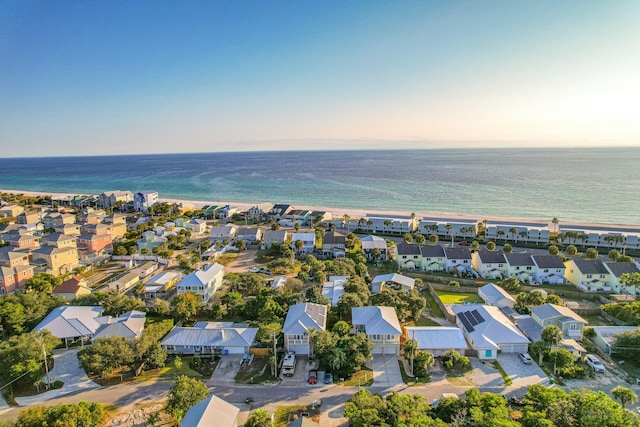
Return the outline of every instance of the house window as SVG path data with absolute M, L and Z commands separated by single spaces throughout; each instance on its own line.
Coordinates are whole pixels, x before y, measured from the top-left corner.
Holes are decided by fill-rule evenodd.
M 570 330 L 576 330 L 578 329 L 577 324 L 570 324 Z
M 503 264 L 498 264 L 498 267 L 501 268 L 503 267 Z
M 533 268 L 531 266 L 526 266 L 528 267 L 525 269 L 530 270 Z
M 600 279 L 604 279 L 606 277 L 604 275 L 600 275 Z
M 548 269 L 544 269 L 543 272 L 547 273 L 549 270 Z
M 167 345 L 166 348 L 167 351 L 173 351 L 175 350 L 175 346 L 171 345 Z
M 591 279 L 593 276 L 590 274 L 586 276 L 588 278 L 586 279 Z

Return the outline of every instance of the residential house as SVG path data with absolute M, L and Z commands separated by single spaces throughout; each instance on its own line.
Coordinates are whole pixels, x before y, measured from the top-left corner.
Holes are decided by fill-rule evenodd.
M 179 295 L 188 292 L 194 292 L 202 297 L 202 302 L 205 303 L 209 301 L 213 295 L 222 285 L 224 273 L 224 268 L 221 264 L 215 263 L 202 270 L 196 271 L 188 275 L 177 284 L 177 294 Z
M 485 240 L 509 242 L 516 244 L 519 242 L 524 242 L 534 244 L 548 244 L 550 236 L 550 223 L 519 222 L 501 223 L 495 223 L 492 221 L 488 221 L 485 227 Z
M 56 228 L 61 227 L 67 224 L 74 224 L 76 221 L 76 215 L 72 214 L 62 213 L 52 213 L 45 216 L 44 220 L 44 224 L 46 228 Z
M 310 216 L 310 220 L 311 220 L 313 224 L 325 222 L 330 221 L 332 218 L 332 213 L 327 211 L 312 211 Z
M 355 333 L 365 333 L 370 342 L 373 343 L 372 354 L 393 355 L 400 355 L 400 339 L 402 332 L 396 313 L 395 308 L 391 307 L 375 306 L 360 307 L 352 308 L 352 322 Z
M 34 276 L 34 266 L 28 265 L 16 265 L 12 267 L 0 266 L 0 295 L 6 295 L 15 292 L 16 290 L 24 288 L 26 281 Z
M 535 270 L 533 279 L 534 283 L 547 284 L 566 284 L 565 272 L 566 268 L 564 263 L 560 257 L 555 255 L 533 255 L 532 259 L 535 265 Z
M 390 274 L 380 275 L 374 277 L 371 283 L 371 292 L 376 293 L 380 292 L 384 287 L 388 287 L 394 289 L 402 290 L 408 292 L 414 288 L 415 284 L 415 279 L 395 273 Z
M 302 241 L 303 243 L 302 249 L 298 252 L 305 253 L 310 253 L 314 251 L 315 247 L 315 233 L 292 233 L 292 239 L 293 247 L 298 251 L 295 245 L 297 241 Z
M 536 269 L 535 265 L 530 254 L 524 253 L 505 253 L 504 256 L 507 262 L 506 277 L 516 278 L 523 283 L 533 283 Z
M 640 249 L 640 227 L 636 226 L 587 226 L 575 224 L 562 224 L 560 236 L 563 243 L 568 244 L 581 245 L 585 247 L 593 247 L 615 249 L 623 250 L 624 248 L 631 249 Z
M 81 229 L 80 227 L 81 234 L 97 234 L 101 235 L 110 234 L 110 229 L 109 225 L 102 223 L 85 223 L 81 225 Z
M 140 253 L 145 249 L 149 252 L 152 252 L 154 247 L 162 248 L 161 247 L 169 242 L 166 237 L 156 235 L 153 231 L 147 231 L 142 234 L 141 239 L 137 240 L 136 245 L 137 252 Z
M 92 343 L 101 338 L 121 337 L 133 342 L 142 336 L 145 323 L 146 313 L 135 310 L 131 310 L 118 317 L 104 316 L 97 318 L 100 326 L 95 332 L 92 338 Z
M 262 230 L 257 227 L 250 227 L 248 228 L 240 228 L 237 230 L 236 237 L 237 240 L 243 240 L 247 245 L 256 244 L 261 241 L 262 235 Z
M 283 219 L 279 221 L 281 224 L 285 223 L 290 226 L 295 226 L 296 223 L 302 226 L 307 225 L 312 217 L 311 218 L 312 211 L 308 210 L 292 210 L 287 213 Z
M 638 326 L 594 326 L 593 329 L 595 334 L 590 340 L 607 355 L 611 356 L 612 352 L 612 348 L 618 335 L 626 333 L 632 333 L 638 331 Z
M 478 289 L 478 294 L 484 301 L 486 305 L 498 307 L 498 308 L 509 307 L 513 308 L 516 302 L 514 298 L 506 291 L 502 288 L 492 283 L 489 283 L 479 288 Z
M 421 270 L 423 265 L 421 248 L 416 244 L 399 243 L 396 247 L 397 261 L 399 268 L 403 269 L 414 270 Z
M 419 223 L 416 231 L 427 236 L 433 234 L 437 235 L 441 238 L 448 239 L 454 238 L 473 239 L 477 237 L 477 220 L 466 220 L 446 218 L 423 218 Z
M 11 268 L 21 265 L 29 265 L 29 252 L 25 251 L 19 250 L 12 246 L 6 246 L 0 248 L 0 266 L 3 266 Z
M 29 211 L 26 211 L 19 214 L 16 218 L 16 222 L 19 224 L 32 224 L 39 223 L 42 219 L 43 215 L 42 211 L 38 210 L 33 210 Z
M 177 327 L 170 331 L 160 342 L 162 348 L 169 354 L 199 354 L 203 355 L 222 354 L 249 354 L 249 349 L 254 343 L 258 328 L 251 328 L 244 324 L 235 324 L 231 322 L 207 322 L 199 321 L 192 327 Z
M 358 227 L 365 232 L 394 233 L 402 235 L 402 234 L 415 232 L 418 224 L 418 219 L 413 216 L 382 217 L 366 214 L 366 221 L 360 221 Z
M 575 257 L 565 262 L 565 277 L 567 281 L 585 291 L 593 292 L 600 291 L 611 291 L 609 284 L 611 280 L 611 272 L 606 268 L 601 260 L 592 260 Z
M 472 267 L 478 272 L 480 276 L 486 279 L 501 279 L 506 276 L 507 262 L 502 252 L 484 250 L 480 250 L 472 254 Z
M 452 327 L 438 326 L 436 327 L 405 327 L 407 339 L 412 339 L 416 341 L 418 349 L 428 351 L 436 357 L 444 356 L 449 350 L 455 350 L 463 356 L 469 348 L 465 339 L 463 331 L 457 327 Z
M 112 238 L 110 234 L 82 234 L 77 237 L 78 249 L 79 251 L 87 256 L 99 255 L 112 248 Z
M 290 238 L 290 233 L 286 230 L 266 230 L 263 235 L 262 244 L 263 249 L 269 248 L 276 242 L 282 244 Z
M 119 214 L 116 214 L 109 216 L 104 219 L 105 223 L 108 227 L 107 230 L 113 240 L 124 237 L 127 232 L 127 228 L 126 219 Z
M 171 293 L 176 284 L 182 279 L 183 275 L 179 273 L 171 272 L 165 272 L 153 276 L 145 285 L 144 300 L 151 303 L 157 298 L 164 298 Z
M 632 262 L 606 262 L 602 265 L 611 273 L 609 275 L 610 279 L 607 285 L 609 288 L 615 292 L 634 295 L 639 291 L 633 284 L 628 286 L 621 280 L 621 276 L 626 273 L 631 274 L 636 273 L 640 273 L 640 270 L 637 264 Z
M 158 270 L 159 266 L 157 262 L 151 261 L 147 261 L 140 265 L 136 265 L 134 259 L 133 265 L 134 269 L 132 271 L 144 278 L 149 276 Z
M 211 395 L 202 401 L 190 407 L 184 416 L 179 427 L 208 427 L 212 426 L 221 427 L 236 427 L 239 425 L 238 420 L 240 409 L 218 397 Z
M 103 307 L 85 306 L 72 306 L 66 305 L 54 308 L 33 330 L 37 331 L 45 329 L 50 331 L 52 335 L 64 341 L 65 346 L 74 342 L 79 341 L 83 344 L 92 338 L 96 330 L 101 326 L 97 319 L 102 315 Z
M 58 233 L 66 235 L 77 236 L 81 234 L 80 229 L 80 224 L 72 223 L 70 224 L 64 224 L 60 226 L 56 226 L 54 229 L 55 232 Z
M 247 219 L 254 221 L 259 221 L 265 218 L 266 215 L 273 209 L 274 205 L 271 203 L 262 203 L 253 206 L 249 208 L 246 214 Z
M 110 282 L 106 285 L 108 290 L 117 292 L 123 294 L 133 288 L 136 284 L 140 282 L 140 278 L 139 275 L 133 272 L 127 272 L 127 271 L 117 276 Z
M 346 241 L 345 235 L 334 230 L 326 233 L 322 238 L 322 249 L 323 255 L 328 256 L 332 256 L 336 258 L 346 256 L 346 249 L 345 245 Z
M 72 235 L 68 235 L 59 233 L 52 233 L 42 237 L 42 244 L 45 245 L 61 248 L 77 248 L 77 237 Z
M 279 277 L 274 277 L 271 283 L 271 287 L 272 289 L 276 289 L 284 287 L 287 281 L 287 277 L 283 276 L 277 276 Z
M 29 234 L 7 233 L 2 236 L 2 240 L 10 245 L 20 249 L 33 248 L 37 248 L 40 246 L 39 242 L 39 238 L 33 235 Z
M 344 286 L 348 279 L 348 276 L 330 276 L 327 282 L 323 283 L 322 294 L 324 297 L 328 298 L 331 303 L 331 307 L 336 307 L 339 300 L 341 296 L 345 293 Z
M 67 247 L 61 248 L 46 245 L 31 252 L 34 264 L 45 266 L 48 272 L 56 276 L 72 271 L 78 264 L 78 253 L 76 248 Z
M 435 245 L 437 246 L 421 246 L 420 248 L 422 260 L 421 269 L 428 272 L 439 271 L 444 271 L 447 259 L 443 246 Z
M 465 247 L 446 247 L 444 250 L 446 259 L 444 267 L 447 272 L 451 274 L 456 274 L 460 276 L 465 275 L 470 275 L 474 277 L 478 277 L 478 273 L 473 268 L 472 253 Z
M 158 201 L 159 195 L 157 191 L 144 191 L 135 193 L 133 201 L 134 203 L 134 210 L 137 212 L 141 212 L 148 213 L 151 206 L 155 205 Z
M 131 231 L 134 231 L 138 229 L 138 227 L 143 226 L 151 221 L 151 218 L 146 216 L 141 216 L 143 217 L 131 217 L 127 224 L 127 229 Z
M 211 227 L 209 234 L 209 239 L 211 243 L 221 242 L 227 238 L 230 242 L 234 240 L 238 229 L 238 227 L 232 224 L 228 224 L 223 226 L 215 226 Z
M 374 235 L 370 235 L 362 238 L 361 241 L 361 248 L 365 253 L 366 258 L 371 261 L 371 260 L 380 261 L 387 261 L 390 257 L 390 251 L 388 247 L 385 239 Z M 375 257 L 378 252 L 379 250 L 379 257 Z
M 268 215 L 269 217 L 276 221 L 283 219 L 290 211 L 294 210 L 293 206 L 286 204 L 276 204 L 269 210 Z
M 205 220 L 201 219 L 194 218 L 189 221 L 185 223 L 184 224 L 184 228 L 188 230 L 192 231 L 193 234 L 202 234 L 206 233 L 207 229 L 207 225 Z
M 106 212 L 103 210 L 94 210 L 90 208 L 85 208 L 80 218 L 80 223 L 87 224 L 97 224 L 102 222 L 106 216 Z M 85 232 L 87 231 L 83 231 L 83 233 Z
M 104 192 L 99 195 L 99 199 L 98 203 L 101 207 L 106 208 L 110 208 L 119 204 L 125 204 L 133 201 L 134 197 L 132 192 L 128 191 L 116 190 L 118 191 L 110 191 Z
M 223 220 L 230 218 L 235 214 L 238 214 L 240 210 L 236 207 L 231 207 L 230 205 L 226 205 L 219 208 L 216 213 L 216 218 Z
M 506 353 L 514 353 L 527 352 L 529 341 L 503 313 L 498 307 L 479 305 L 455 305 L 451 307 L 456 317 L 456 324 L 462 329 L 467 340 L 473 349 L 477 351 L 479 359 L 495 360 L 499 351 Z
M 53 295 L 63 298 L 70 301 L 75 299 L 81 296 L 91 294 L 91 290 L 89 287 L 85 278 L 79 275 L 70 278 L 64 281 L 58 286 L 57 286 L 52 290 Z
M 327 306 L 313 303 L 303 303 L 290 306 L 282 329 L 284 336 L 284 344 L 287 351 L 292 351 L 297 354 L 310 355 L 313 351 L 313 340 L 310 334 L 310 330 L 321 331 L 326 331 L 327 310 Z
M 24 208 L 22 206 L 14 205 L 5 205 L 7 206 L 0 207 L 0 218 L 17 218 L 18 215 L 24 212 Z
M 530 307 L 531 317 L 543 328 L 550 325 L 555 325 L 560 329 L 564 337 L 578 340 L 582 340 L 583 330 L 588 322 L 569 308 L 548 303 L 537 306 Z

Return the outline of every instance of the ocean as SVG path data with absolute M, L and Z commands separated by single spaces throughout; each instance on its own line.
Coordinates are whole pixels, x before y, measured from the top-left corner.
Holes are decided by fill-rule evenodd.
M 86 157 L 26 158 L 0 158 L 0 189 L 97 194 L 107 190 L 126 189 L 133 191 L 156 190 L 162 197 L 192 200 L 230 201 L 252 203 L 267 202 L 354 209 L 453 213 L 477 215 L 546 219 L 557 217 L 562 221 L 640 225 L 640 148 L 577 148 L 515 149 L 439 149 L 429 150 L 201 153 Z

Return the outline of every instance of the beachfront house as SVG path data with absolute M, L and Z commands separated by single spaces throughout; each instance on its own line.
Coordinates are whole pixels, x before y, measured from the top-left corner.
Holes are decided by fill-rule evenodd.
M 562 332 L 564 337 L 578 340 L 582 340 L 583 330 L 588 322 L 569 308 L 548 303 L 537 306 L 530 307 L 531 317 L 543 328 L 550 325 L 556 325 Z
M 256 222 L 265 219 L 268 212 L 275 206 L 271 203 L 262 203 L 253 206 L 249 208 L 246 214 L 246 219 Z
M 222 285 L 224 274 L 224 268 L 221 264 L 215 263 L 202 270 L 196 271 L 188 275 L 179 282 L 177 284 L 177 294 L 179 295 L 188 292 L 192 292 L 201 296 L 203 304 L 209 301 L 213 295 Z
M 504 256 L 507 262 L 506 272 L 505 276 L 511 278 L 516 278 L 523 283 L 533 283 L 536 269 L 530 253 L 505 253 Z
M 423 218 L 419 223 L 416 230 L 427 237 L 433 234 L 437 235 L 440 238 L 450 240 L 451 238 L 474 239 L 477 237 L 477 220 L 468 220 L 453 218 L 433 218 Z
M 560 257 L 555 255 L 533 255 L 532 259 L 535 265 L 534 277 L 533 278 L 534 283 L 547 284 L 565 284 L 567 281 L 565 277 L 565 272 L 566 268 L 564 263 Z
M 480 250 L 472 254 L 472 266 L 480 275 L 482 277 L 486 279 L 501 279 L 506 276 L 507 262 L 502 252 L 484 250 Z
M 414 216 L 404 216 L 384 217 L 366 214 L 366 221 L 359 221 L 358 226 L 363 232 L 382 233 L 393 233 L 402 235 L 402 234 L 415 232 L 418 224 L 418 219 Z
M 207 225 L 205 220 L 201 219 L 194 218 L 184 223 L 183 226 L 186 230 L 190 230 L 192 233 L 197 235 L 206 233 L 207 229 Z
M 284 244 L 290 237 L 290 233 L 286 230 L 266 230 L 263 235 L 262 242 L 262 249 L 267 249 L 271 247 L 275 243 Z
M 381 292 L 383 288 L 387 287 L 392 289 L 401 290 L 408 292 L 414 288 L 415 284 L 415 279 L 396 273 L 380 275 L 374 277 L 371 283 L 371 292 L 376 293 Z
M 514 298 L 507 292 L 502 288 L 492 283 L 489 283 L 479 288 L 478 289 L 478 294 L 484 301 L 486 305 L 498 307 L 498 308 L 509 307 L 513 308 L 516 302 Z
M 597 260 L 584 259 L 579 257 L 575 257 L 565 262 L 565 277 L 567 281 L 585 291 L 591 292 L 604 291 L 610 291 L 609 283 L 611 280 L 611 272 L 606 268 L 601 260 Z
M 158 201 L 159 195 L 157 191 L 147 190 L 149 191 L 144 191 L 135 193 L 133 203 L 134 201 L 134 210 L 137 212 L 141 212 L 148 213 L 150 207 L 155 205 Z
M 477 353 L 479 359 L 496 360 L 499 351 L 506 353 L 526 353 L 530 342 L 523 334 L 503 313 L 498 307 L 479 305 L 455 305 L 451 307 L 456 317 L 456 323 L 463 332 L 468 342 Z
M 352 322 L 355 333 L 364 333 L 373 345 L 372 354 L 376 355 L 399 355 L 400 349 L 400 338 L 403 333 L 394 307 L 374 306 L 360 307 L 352 308 Z
M 608 283 L 608 286 L 612 291 L 625 294 L 635 295 L 638 291 L 634 285 L 628 285 L 621 279 L 624 274 L 629 274 L 640 273 L 640 270 L 635 262 L 607 262 L 603 265 L 610 273 L 609 275 L 610 279 Z
M 284 344 L 287 351 L 291 351 L 297 354 L 310 355 L 313 351 L 313 340 L 309 332 L 311 330 L 322 331 L 326 331 L 327 310 L 327 306 L 313 303 L 303 303 L 290 306 L 282 329 L 284 336 Z
M 443 356 L 449 351 L 453 350 L 458 352 L 459 354 L 464 355 L 469 347 L 465 339 L 463 331 L 457 327 L 434 326 L 436 327 L 405 327 L 406 335 L 407 339 L 412 339 L 416 341 L 418 350 L 422 350 L 430 352 L 435 357 Z
M 133 202 L 134 197 L 132 192 L 120 190 L 110 191 L 100 193 L 98 203 L 102 208 L 111 208 L 118 205 L 123 205 L 130 202 Z
M 311 217 L 312 211 L 308 210 L 297 210 L 295 209 L 288 212 L 284 217 L 284 218 L 279 221 L 280 224 L 286 226 L 295 226 L 295 224 L 299 224 L 301 226 L 306 226 L 309 222 Z
M 523 222 L 511 221 L 507 223 L 488 221 L 485 227 L 485 240 L 505 242 L 510 242 L 517 245 L 518 242 L 524 242 L 534 244 L 548 244 L 550 236 L 550 223 Z
M 277 222 L 285 217 L 290 211 L 294 210 L 293 206 L 286 204 L 275 204 L 269 211 L 267 215 L 273 220 Z

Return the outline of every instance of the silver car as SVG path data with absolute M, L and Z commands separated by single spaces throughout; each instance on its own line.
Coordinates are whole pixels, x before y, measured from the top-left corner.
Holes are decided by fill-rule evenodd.
M 591 367 L 595 372 L 605 372 L 605 370 L 604 366 L 596 356 L 590 354 L 585 357 L 585 361 L 587 365 Z
M 532 363 L 532 359 L 528 353 L 519 353 L 519 357 L 525 365 L 526 364 L 530 364 Z

